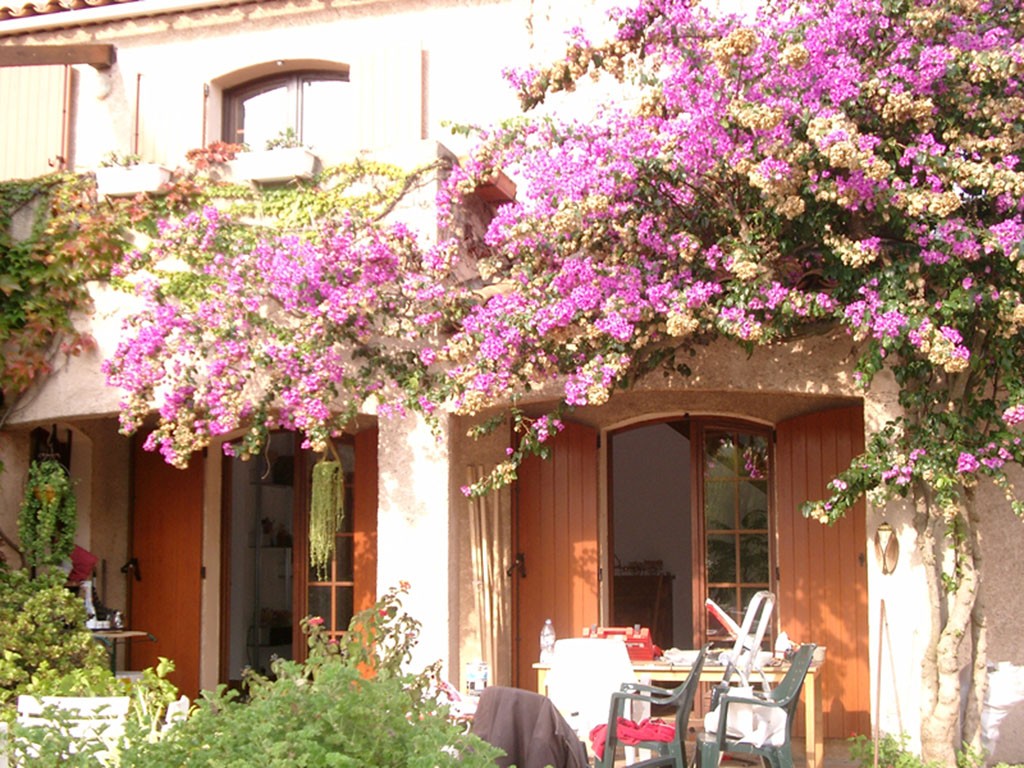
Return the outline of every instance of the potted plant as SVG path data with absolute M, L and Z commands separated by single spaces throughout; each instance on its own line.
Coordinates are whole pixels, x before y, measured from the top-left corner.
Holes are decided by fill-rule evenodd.
M 25 560 L 29 566 L 37 567 L 58 564 L 70 556 L 74 545 L 74 537 L 77 526 L 77 506 L 71 480 L 65 468 L 57 460 L 46 458 L 31 463 L 18 520 L 18 529 Z
M 162 191 L 170 179 L 171 170 L 158 164 L 141 162 L 139 155 L 132 153 L 121 153 L 112 150 L 105 156 L 96 172 L 97 188 L 100 195 L 104 197 L 131 196 L 142 193 L 156 193 Z
M 263 150 L 240 152 L 229 164 L 233 178 L 261 183 L 277 183 L 310 178 L 315 174 L 319 162 L 317 156 L 307 147 L 300 142 L 293 129 L 287 128 L 279 133 L 277 137 L 267 141 Z
M 243 144 L 220 141 L 218 140 L 211 143 L 206 146 L 189 150 L 186 154 L 186 159 L 193 169 L 196 175 L 202 176 L 214 181 L 219 181 L 231 176 L 231 162 L 241 153 L 247 152 L 248 148 Z

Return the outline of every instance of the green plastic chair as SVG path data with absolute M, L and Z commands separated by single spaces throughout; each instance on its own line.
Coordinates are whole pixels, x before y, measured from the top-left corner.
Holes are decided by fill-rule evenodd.
M 710 647 L 708 643 L 699 652 L 685 682 L 671 690 L 637 683 L 625 683 L 618 692 L 613 693 L 610 701 L 604 753 L 601 759 L 594 758 L 596 768 L 612 768 L 615 764 L 616 747 L 621 743 L 617 735 L 617 722 L 619 717 L 625 717 L 627 703 L 640 702 L 660 706 L 669 706 L 675 708 L 674 727 L 674 738 L 668 741 L 644 741 L 629 745 L 641 749 L 647 749 L 658 753 L 659 757 L 650 761 L 634 764 L 634 768 L 642 766 L 673 766 L 677 768 L 687 768 L 685 745 L 689 719 L 701 673 Z
M 731 695 L 727 693 L 718 698 L 719 713 L 717 733 L 703 732 L 697 741 L 696 754 L 699 768 L 717 768 L 723 753 L 752 755 L 761 757 L 763 765 L 775 768 L 794 768 L 791 741 L 792 722 L 802 686 L 812 661 L 815 644 L 806 644 L 799 647 L 792 658 L 790 667 L 783 679 L 771 692 L 767 699 Z M 784 739 L 780 745 L 765 744 L 759 747 L 752 744 L 736 740 L 727 735 L 730 704 L 756 704 L 755 710 L 762 708 L 777 708 L 785 712 Z

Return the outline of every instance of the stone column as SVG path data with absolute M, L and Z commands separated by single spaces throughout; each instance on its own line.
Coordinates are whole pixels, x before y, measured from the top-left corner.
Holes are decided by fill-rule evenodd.
M 381 594 L 405 580 L 412 586 L 403 606 L 409 614 L 423 624 L 419 642 L 414 650 L 412 669 L 416 671 L 440 658 L 444 666 L 443 674 L 450 678 L 458 671 L 451 667 L 457 657 L 452 646 L 453 629 L 457 622 L 457 596 L 452 551 L 450 424 L 446 422 L 437 437 L 419 415 L 405 418 L 381 418 L 379 424 L 379 471 L 377 591 Z

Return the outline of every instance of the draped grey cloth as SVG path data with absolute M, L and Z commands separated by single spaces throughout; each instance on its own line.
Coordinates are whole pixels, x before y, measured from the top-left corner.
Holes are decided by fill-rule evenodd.
M 513 765 L 517 768 L 588 768 L 586 749 L 573 730 L 547 697 L 529 691 L 506 687 L 490 687 L 483 691 L 472 725 L 472 732 L 489 743 L 505 751 L 506 756 L 496 760 L 496 765 L 505 768 Z

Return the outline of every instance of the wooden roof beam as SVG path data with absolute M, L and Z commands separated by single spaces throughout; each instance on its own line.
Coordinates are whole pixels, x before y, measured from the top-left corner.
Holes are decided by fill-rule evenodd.
M 98 69 L 107 69 L 115 62 L 115 46 L 110 44 L 70 44 L 68 45 L 16 45 L 0 46 L 0 67 L 83 64 L 90 65 Z

